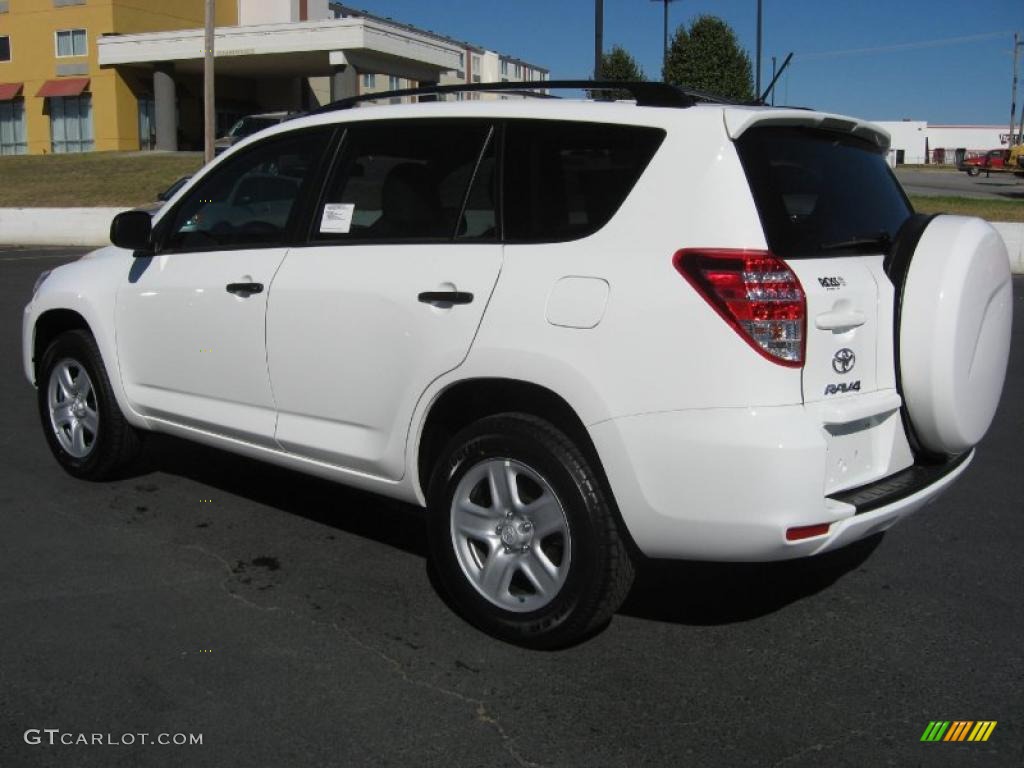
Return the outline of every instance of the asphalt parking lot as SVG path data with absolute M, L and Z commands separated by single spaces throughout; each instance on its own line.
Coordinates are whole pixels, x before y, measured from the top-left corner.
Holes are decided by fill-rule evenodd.
M 1009 173 L 992 172 L 987 178 L 984 172 L 976 177 L 971 177 L 964 173 L 951 168 L 942 170 L 919 170 L 900 167 L 896 169 L 896 175 L 909 195 L 930 196 L 948 196 L 987 199 L 1024 200 L 1024 179 L 1020 179 Z
M 627 604 L 606 630 L 583 645 L 555 653 L 528 652 L 489 639 L 458 619 L 435 593 L 425 567 L 422 517 L 418 510 L 177 440 L 151 438 L 135 476 L 109 484 L 87 484 L 63 475 L 47 451 L 20 363 L 21 312 L 37 273 L 69 258 L 65 251 L 0 249 L 0 617 L 0 766 L 45 766 L 858 766 L 1024 766 L 1024 471 L 1024 279 L 1015 279 L 1016 336 L 1001 411 L 966 478 L 935 504 L 879 539 L 823 559 L 775 565 L 647 564 Z M 202 734 L 202 745 L 54 745 L 25 743 L 27 730 L 58 729 L 63 734 Z M 998 724 L 987 743 L 920 743 L 931 720 L 996 720 Z

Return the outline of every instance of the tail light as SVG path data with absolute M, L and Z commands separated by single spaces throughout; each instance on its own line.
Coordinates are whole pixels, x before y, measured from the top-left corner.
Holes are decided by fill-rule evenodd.
M 680 250 L 673 257 L 674 266 L 716 311 L 746 342 L 767 359 L 784 366 L 798 368 L 804 365 L 807 311 L 805 295 L 797 277 L 785 263 L 771 254 L 763 251 L 705 249 L 701 250 Z

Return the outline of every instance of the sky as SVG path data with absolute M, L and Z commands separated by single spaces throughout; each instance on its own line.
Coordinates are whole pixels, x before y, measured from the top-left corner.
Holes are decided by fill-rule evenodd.
M 1024 0 L 763 0 L 763 88 L 771 78 L 771 56 L 780 62 L 792 50 L 795 58 L 776 89 L 776 101 L 877 120 L 915 119 L 937 124 L 1009 124 L 1014 30 L 1024 38 Z M 349 0 L 350 5 L 521 58 L 551 70 L 552 78 L 589 78 L 594 58 L 594 0 Z M 660 79 L 663 32 L 663 7 L 660 0 L 604 0 L 605 51 L 618 43 L 639 61 L 648 79 Z M 670 6 L 670 31 L 702 14 L 718 15 L 729 23 L 753 61 L 756 42 L 756 0 L 679 0 Z M 1024 50 L 1021 46 L 1017 118 L 1019 122 L 1024 99 Z

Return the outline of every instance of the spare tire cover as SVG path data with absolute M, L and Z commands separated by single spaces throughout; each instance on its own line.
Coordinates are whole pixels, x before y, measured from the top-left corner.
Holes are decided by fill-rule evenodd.
M 978 443 L 990 425 L 997 407 L 1004 382 L 1010 346 L 1012 315 L 1012 286 L 1007 249 L 1001 236 L 989 223 L 976 218 L 942 215 L 933 219 L 922 234 L 909 265 L 902 292 L 899 353 L 901 388 L 909 418 L 923 448 L 938 453 L 959 454 Z

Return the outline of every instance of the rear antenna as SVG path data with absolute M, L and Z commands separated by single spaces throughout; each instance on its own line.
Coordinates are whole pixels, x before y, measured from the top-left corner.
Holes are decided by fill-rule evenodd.
M 776 83 L 790 63 L 793 56 L 793 52 L 790 52 L 786 57 L 779 69 L 764 92 L 755 103 L 762 105 L 766 104 L 766 99 L 772 92 L 776 84 Z

